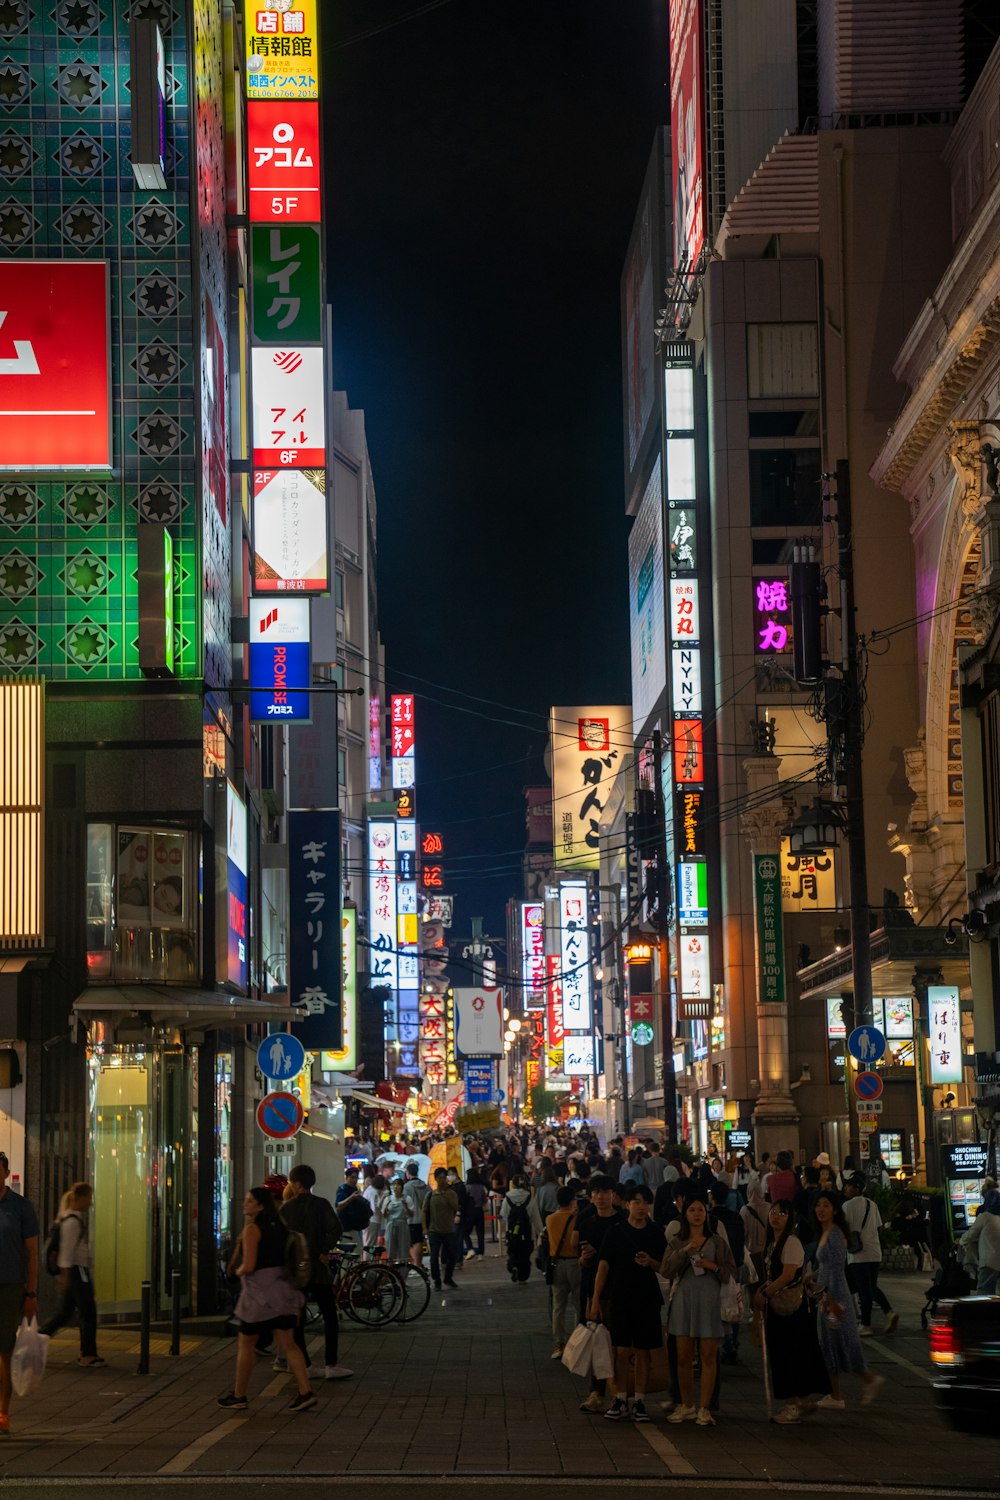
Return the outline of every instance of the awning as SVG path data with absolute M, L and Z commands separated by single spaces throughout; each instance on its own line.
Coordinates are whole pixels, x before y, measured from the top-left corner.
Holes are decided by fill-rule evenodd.
M 173 1025 L 197 1030 L 271 1022 L 287 1022 L 296 1018 L 296 1013 L 287 1006 L 264 1000 L 255 1000 L 220 992 L 177 986 L 134 984 L 130 985 L 89 987 L 74 1001 L 73 1014 L 85 1022 L 107 1018 L 115 1029 L 131 1019 L 143 1025 Z
M 394 1112 L 405 1113 L 406 1107 L 390 1100 L 380 1098 L 363 1092 L 355 1087 L 352 1091 L 352 1097 L 354 1101 L 361 1104 L 365 1107 Z
M 878 996 L 912 995 L 915 976 L 919 970 L 937 972 L 941 977 L 930 981 L 964 987 L 970 984 L 968 948 L 968 939 L 964 933 L 956 934 L 943 927 L 924 927 L 913 924 L 879 928 L 871 933 L 870 946 L 873 993 Z M 797 970 L 801 999 L 835 996 L 854 989 L 852 948 L 849 944 L 822 959 Z

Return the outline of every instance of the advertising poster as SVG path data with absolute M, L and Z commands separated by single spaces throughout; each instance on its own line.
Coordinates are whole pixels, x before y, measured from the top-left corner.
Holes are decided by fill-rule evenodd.
M 226 838 L 228 917 L 228 953 L 227 976 L 229 983 L 245 993 L 247 987 L 248 969 L 247 940 L 248 936 L 247 919 L 248 838 L 246 805 L 228 780 L 226 786 Z
M 551 707 L 550 712 L 550 747 L 552 766 L 552 809 L 554 860 L 561 868 L 596 869 L 599 863 L 599 823 L 621 761 L 632 753 L 634 741 L 631 706 L 597 707 Z
M 646 720 L 665 686 L 664 589 L 661 467 L 657 456 L 644 496 L 630 533 L 628 545 L 629 565 L 632 698 L 635 722 L 640 725 Z
M 455 1054 L 459 1057 L 484 1057 L 501 1058 L 503 1054 L 503 990 L 484 987 L 467 987 L 454 989 Z
M 251 352 L 253 391 L 253 462 L 255 467 L 270 468 L 282 467 L 319 468 L 325 464 L 325 445 L 324 362 L 322 348 L 254 348 Z
M 186 834 L 120 828 L 118 832 L 117 868 L 117 920 L 120 925 L 144 925 L 185 928 L 190 926 L 189 897 L 186 887 Z
M 256 592 L 326 592 L 329 586 L 326 472 L 321 468 L 308 470 L 291 469 L 255 470 L 253 479 L 254 588 Z
M 289 994 L 291 1003 L 309 1018 L 295 1031 L 301 1041 L 313 1051 L 343 1049 L 344 1035 L 340 982 L 344 971 L 340 943 L 342 927 L 340 863 L 340 813 L 331 809 L 288 812 L 289 910 Z
M 673 201 L 674 261 L 678 269 L 697 266 L 705 240 L 703 93 L 704 57 L 700 0 L 670 0 L 669 11 L 671 155 Z
M 318 99 L 317 0 L 246 0 L 244 11 L 244 30 L 246 41 L 246 85 L 248 98 L 282 101 L 295 100 L 314 100 Z

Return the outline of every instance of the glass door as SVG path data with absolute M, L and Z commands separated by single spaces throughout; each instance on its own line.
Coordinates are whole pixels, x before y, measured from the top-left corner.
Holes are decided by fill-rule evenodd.
M 138 1312 L 141 1302 L 141 1282 L 149 1276 L 151 1203 L 151 1073 L 149 1056 L 143 1050 L 117 1049 L 110 1051 L 96 1050 L 88 1057 L 88 1073 L 91 1149 L 91 1179 L 95 1190 L 90 1229 L 94 1262 L 95 1292 L 100 1314 L 114 1317 Z

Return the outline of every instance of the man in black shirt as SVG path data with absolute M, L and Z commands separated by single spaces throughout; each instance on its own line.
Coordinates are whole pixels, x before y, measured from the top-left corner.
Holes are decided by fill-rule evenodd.
M 349 1379 L 353 1371 L 339 1363 L 338 1354 L 339 1332 L 337 1307 L 328 1267 L 330 1255 L 341 1235 L 341 1226 L 337 1215 L 329 1201 L 312 1193 L 317 1175 L 310 1165 L 301 1164 L 292 1168 L 288 1178 L 293 1195 L 282 1204 L 280 1212 L 286 1227 L 304 1234 L 309 1246 L 311 1267 L 309 1284 L 305 1289 L 306 1304 L 313 1300 L 319 1309 L 324 1323 L 325 1345 L 324 1379 L 331 1380 Z M 295 1341 L 304 1354 L 307 1367 L 310 1362 L 304 1335 L 305 1304 L 295 1330 Z
M 600 1254 L 605 1236 L 612 1225 L 624 1221 L 626 1215 L 612 1203 L 614 1185 L 609 1177 L 602 1174 L 591 1174 L 589 1181 L 589 1201 L 581 1202 L 577 1220 L 581 1268 L 580 1301 L 580 1322 L 586 1322 L 588 1305 L 593 1294 Z M 593 1413 L 602 1413 L 607 1406 L 606 1381 L 590 1376 L 590 1393 L 581 1405 L 581 1410 Z M 606 1316 L 606 1302 L 601 1316 Z

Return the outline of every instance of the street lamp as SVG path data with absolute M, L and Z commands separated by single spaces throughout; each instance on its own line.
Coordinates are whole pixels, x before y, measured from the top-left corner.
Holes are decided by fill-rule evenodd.
M 508 1024 L 508 1028 L 511 1033 L 516 1033 L 522 1029 L 522 1021 L 518 1018 L 514 1017 L 509 1020 Z

